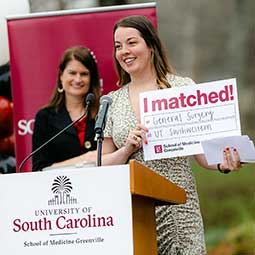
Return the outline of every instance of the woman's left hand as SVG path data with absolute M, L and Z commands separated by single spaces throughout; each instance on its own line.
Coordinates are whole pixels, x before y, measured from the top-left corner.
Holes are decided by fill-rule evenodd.
M 223 152 L 224 162 L 218 165 L 218 167 L 219 171 L 227 173 L 228 172 L 236 170 L 240 170 L 241 166 L 242 168 L 242 164 L 240 161 L 240 157 L 238 152 L 236 148 L 233 148 L 232 151 L 234 153 L 231 153 L 231 150 L 228 146 Z

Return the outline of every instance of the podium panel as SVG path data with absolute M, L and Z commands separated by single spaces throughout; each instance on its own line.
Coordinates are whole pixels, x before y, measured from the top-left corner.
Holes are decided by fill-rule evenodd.
M 51 255 L 59 254 L 66 255 L 72 253 L 76 255 L 90 254 L 133 255 L 157 255 L 155 216 L 155 205 L 186 203 L 186 194 L 184 190 L 136 161 L 131 160 L 129 165 L 76 168 L 58 168 L 43 172 L 30 172 L 4 175 L 0 176 L 0 208 L 1 212 L 0 221 L 0 237 L 1 251 L 5 254 L 17 255 L 21 254 L 32 255 Z
M 0 208 L 1 212 L 0 221 L 0 241 L 2 254 L 18 255 L 22 254 L 31 255 L 51 255 L 59 254 L 63 255 L 106 254 L 117 255 L 122 254 L 129 255 L 133 254 L 132 216 L 129 168 L 128 164 L 119 166 L 65 169 L 59 169 L 50 171 L 2 175 L 0 179 Z

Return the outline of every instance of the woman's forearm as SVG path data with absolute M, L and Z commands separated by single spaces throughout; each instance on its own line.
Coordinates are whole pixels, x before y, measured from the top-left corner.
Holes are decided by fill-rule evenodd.
M 125 164 L 127 163 L 130 156 L 131 156 L 132 152 L 127 149 L 126 147 L 123 147 L 115 151 L 110 153 L 106 153 L 102 155 L 102 165 L 110 165 Z

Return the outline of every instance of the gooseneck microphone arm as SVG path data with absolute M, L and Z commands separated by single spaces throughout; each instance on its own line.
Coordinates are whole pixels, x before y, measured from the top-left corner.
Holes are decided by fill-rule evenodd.
M 79 117 L 74 121 L 70 123 L 70 124 L 60 131 L 55 135 L 48 140 L 24 158 L 19 166 L 18 171 L 18 173 L 20 173 L 22 168 L 29 158 L 30 158 L 39 151 L 53 140 L 64 132 L 80 120 L 85 117 L 88 113 L 89 108 L 94 100 L 95 96 L 93 95 L 95 94 L 89 93 L 86 98 L 86 105 L 85 112 Z
M 102 164 L 101 160 L 102 156 L 102 143 L 104 139 L 104 130 L 107 117 L 107 113 L 110 105 L 111 105 L 112 101 L 111 97 L 110 97 L 106 95 L 104 96 L 102 96 L 100 100 L 100 105 L 96 120 L 95 127 L 94 129 L 96 134 L 97 144 L 97 166 L 101 166 Z

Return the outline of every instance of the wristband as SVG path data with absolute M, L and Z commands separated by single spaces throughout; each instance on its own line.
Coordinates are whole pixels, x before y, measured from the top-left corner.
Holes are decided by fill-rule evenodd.
M 228 169 L 222 170 L 220 167 L 220 163 L 217 164 L 217 170 L 218 168 L 219 172 L 226 174 L 227 174 L 232 171 Z

